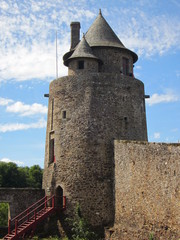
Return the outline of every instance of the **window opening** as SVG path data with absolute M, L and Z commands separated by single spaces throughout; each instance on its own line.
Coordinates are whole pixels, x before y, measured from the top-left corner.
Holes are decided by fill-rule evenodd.
M 78 69 L 84 69 L 84 61 L 78 61 Z
M 58 186 L 56 189 L 56 194 L 55 192 L 56 195 L 56 199 L 55 197 L 56 201 L 56 207 L 62 209 L 63 207 L 63 190 L 61 186 Z
M 62 114 L 62 118 L 65 119 L 66 119 L 67 116 L 66 111 L 63 111 Z
M 50 142 L 49 146 L 50 144 L 49 149 L 49 163 L 51 163 L 55 162 L 54 148 L 54 139 L 51 139 Z
M 124 117 L 124 122 L 125 130 L 129 129 L 128 128 L 128 118 L 126 117 Z
M 52 110 L 51 121 L 51 130 L 53 130 L 53 121 L 54 107 L 54 99 L 52 99 L 51 106 Z
M 125 75 L 129 75 L 129 60 L 128 59 L 123 57 L 123 74 Z

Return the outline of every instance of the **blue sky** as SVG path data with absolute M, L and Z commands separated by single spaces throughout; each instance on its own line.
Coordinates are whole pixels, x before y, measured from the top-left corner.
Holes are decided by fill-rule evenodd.
M 138 54 L 139 59 L 135 65 L 135 76 L 145 83 L 145 93 L 152 97 L 146 101 L 148 136 L 150 142 L 180 142 L 180 4 L 179 0 L 108 0 L 55 0 L 0 0 L 0 105 L 0 161 L 12 161 L 24 166 L 31 166 L 38 163 L 43 168 L 44 160 L 44 155 L 48 99 L 43 97 L 44 93 L 49 93 L 49 84 L 56 76 L 55 42 L 56 30 L 58 38 L 58 68 L 59 76 L 67 75 L 67 68 L 63 66 L 62 55 L 70 49 L 70 21 L 81 21 L 81 35 L 86 32 L 98 14 L 100 7 L 103 15 L 125 46 Z

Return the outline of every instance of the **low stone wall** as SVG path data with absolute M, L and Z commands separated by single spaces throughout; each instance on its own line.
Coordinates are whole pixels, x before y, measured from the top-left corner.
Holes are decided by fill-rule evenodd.
M 136 240 L 149 239 L 150 235 L 154 235 L 154 239 L 163 240 L 167 239 L 176 240 L 180 238 L 180 185 L 180 144 L 150 143 L 145 142 L 119 141 L 115 140 L 115 225 L 109 232 L 113 234 L 107 239 L 120 240 Z
M 44 190 L 40 189 L 26 188 L 0 188 L 0 200 L 1 204 L 3 202 L 9 203 L 10 209 L 10 215 L 11 219 L 13 218 L 23 211 L 31 205 L 37 201 L 45 196 L 45 194 Z

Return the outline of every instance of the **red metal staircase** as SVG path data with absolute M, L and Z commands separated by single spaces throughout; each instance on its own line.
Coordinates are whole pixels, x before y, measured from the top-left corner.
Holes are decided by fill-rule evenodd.
M 54 213 L 58 210 L 65 210 L 66 206 L 66 197 L 64 196 L 60 198 L 56 198 L 54 195 L 48 198 L 47 196 L 46 196 L 41 199 L 16 217 L 11 220 L 9 220 L 8 229 L 8 234 L 2 239 L 9 240 L 15 240 L 21 238 L 22 238 L 28 233 L 33 233 L 36 228 L 37 224 L 39 223 L 49 216 Z M 59 205 L 58 203 L 59 200 Z

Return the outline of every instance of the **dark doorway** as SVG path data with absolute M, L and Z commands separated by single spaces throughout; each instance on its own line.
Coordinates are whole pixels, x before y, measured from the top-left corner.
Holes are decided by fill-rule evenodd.
M 59 185 L 56 189 L 56 194 L 55 198 L 56 196 L 55 200 L 56 199 L 55 203 L 56 205 L 55 206 L 60 209 L 63 209 L 63 190 Z

